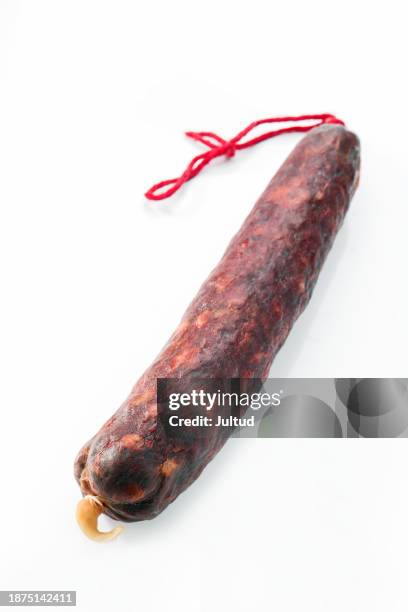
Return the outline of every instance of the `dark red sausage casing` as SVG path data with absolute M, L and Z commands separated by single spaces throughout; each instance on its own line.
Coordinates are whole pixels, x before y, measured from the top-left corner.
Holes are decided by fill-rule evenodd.
M 203 469 L 224 444 L 227 436 L 216 427 L 209 427 L 204 440 L 182 446 L 167 438 L 158 425 L 156 395 L 156 378 L 266 378 L 275 355 L 284 342 L 293 324 L 308 302 L 323 263 L 341 224 L 358 183 L 360 158 L 358 137 L 340 125 L 325 125 L 312 130 L 302 139 L 276 174 L 229 245 L 222 259 L 202 286 L 172 337 L 154 362 L 136 384 L 127 400 L 80 452 L 75 463 L 75 474 L 83 493 L 98 496 L 107 515 L 126 521 L 136 521 L 155 517 L 199 476 Z

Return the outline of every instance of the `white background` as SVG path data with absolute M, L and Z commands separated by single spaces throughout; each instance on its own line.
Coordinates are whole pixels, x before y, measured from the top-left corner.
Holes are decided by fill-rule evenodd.
M 77 589 L 79 610 L 192 612 L 208 610 L 400 611 L 408 608 L 406 583 L 408 447 L 405 440 L 232 440 L 191 488 L 155 521 L 130 525 L 119 540 L 103 546 L 86 540 L 74 522 L 74 510 L 80 494 L 71 472 L 76 452 L 117 407 L 168 338 L 187 305 L 277 168 L 299 139 L 298 135 L 284 136 L 212 165 L 173 199 L 159 204 L 145 202 L 142 194 L 154 182 L 177 175 L 200 148 L 183 137 L 183 130 L 213 130 L 229 138 L 252 120 L 273 115 L 333 112 L 359 134 L 362 144 L 362 180 L 347 219 L 323 271 L 310 305 L 295 327 L 270 372 L 276 376 L 406 376 L 407 248 L 407 158 L 406 21 L 403 2 L 236 2 L 56 0 L 0 1 L 0 131 L 1 391 L 0 460 L 1 494 L 0 589 Z

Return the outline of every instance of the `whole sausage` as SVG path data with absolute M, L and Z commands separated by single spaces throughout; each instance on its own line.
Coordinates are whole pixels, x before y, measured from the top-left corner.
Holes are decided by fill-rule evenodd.
M 360 155 L 358 138 L 343 126 L 328 124 L 311 130 L 298 144 L 272 180 L 229 245 L 222 259 L 202 286 L 172 337 L 154 362 L 137 383 L 126 401 L 79 453 L 75 463 L 75 475 L 82 492 L 94 506 L 95 515 L 102 511 L 111 517 L 126 521 L 138 521 L 155 517 L 195 480 L 225 442 L 227 436 L 216 427 L 209 427 L 204 441 L 183 447 L 168 438 L 158 425 L 156 391 L 157 378 L 266 378 L 275 355 L 284 342 L 293 324 L 308 302 L 322 265 L 343 219 L 358 183 Z

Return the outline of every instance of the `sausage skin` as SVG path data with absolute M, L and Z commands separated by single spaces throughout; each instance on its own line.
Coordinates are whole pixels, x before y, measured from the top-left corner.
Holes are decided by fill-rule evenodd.
M 344 217 L 358 183 L 360 162 L 359 139 L 343 126 L 328 124 L 311 130 L 299 143 L 276 174 L 229 245 L 222 259 L 202 286 L 167 345 L 133 388 L 128 398 L 93 438 L 82 448 L 75 462 L 75 475 L 83 494 L 97 495 L 102 502 L 105 514 L 127 522 L 153 518 L 193 482 L 226 441 L 225 430 L 208 426 L 205 439 L 184 446 L 169 440 L 158 425 L 156 395 L 156 378 L 266 378 L 275 355 L 284 342 L 292 326 L 309 301 L 320 270 Z

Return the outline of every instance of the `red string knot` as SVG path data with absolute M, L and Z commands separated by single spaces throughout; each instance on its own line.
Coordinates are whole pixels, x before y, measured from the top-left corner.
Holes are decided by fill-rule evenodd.
M 225 141 L 225 144 L 219 146 L 215 149 L 212 150 L 217 151 L 218 156 L 224 155 L 228 158 L 233 158 L 236 152 L 236 146 L 234 142 L 230 141 Z
M 234 157 L 237 148 L 234 139 L 226 140 L 213 132 L 192 132 L 190 131 L 185 134 L 192 139 L 205 145 L 211 150 L 204 154 L 212 159 L 216 157 L 224 155 L 229 158 Z
M 344 125 L 344 122 L 333 115 L 328 113 L 313 115 L 290 116 L 270 118 L 254 121 L 230 140 L 225 140 L 213 132 L 185 132 L 188 137 L 207 146 L 208 150 L 194 157 L 181 175 L 177 178 L 167 180 L 157 183 L 146 192 L 145 196 L 151 200 L 161 200 L 169 197 L 177 191 L 185 183 L 193 178 L 209 163 L 217 157 L 224 156 L 228 158 L 233 158 L 237 150 L 242 150 L 284 133 L 297 132 L 306 132 L 314 128 L 327 123 Z M 261 125 L 286 122 L 294 122 L 295 125 L 271 130 L 250 139 L 244 139 L 251 131 Z M 314 121 L 314 123 L 305 125 L 297 125 L 297 122 Z

